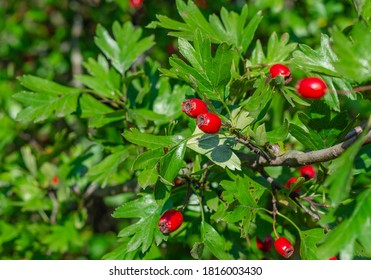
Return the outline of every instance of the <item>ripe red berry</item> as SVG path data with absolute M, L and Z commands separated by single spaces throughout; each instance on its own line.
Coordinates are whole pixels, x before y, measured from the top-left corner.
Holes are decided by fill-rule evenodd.
M 201 100 L 196 98 L 192 98 L 182 102 L 182 111 L 186 113 L 189 116 L 193 118 L 196 118 L 198 115 L 203 114 L 208 112 L 207 105 Z
M 291 73 L 290 69 L 286 66 L 282 64 L 275 64 L 270 67 L 270 74 L 272 78 L 274 78 L 280 75 L 281 76 L 283 76 L 286 82 L 287 83 L 291 81 Z
M 337 260 L 337 257 L 335 256 L 331 257 L 330 256 L 329 260 Z
M 307 180 L 314 178 L 316 176 L 316 172 L 315 168 L 311 165 L 307 165 L 300 168 L 300 175 L 306 179 Z
M 279 237 L 274 243 L 275 248 L 278 253 L 285 258 L 290 258 L 294 252 L 294 250 L 293 246 L 290 241 L 283 237 Z
M 291 188 L 291 184 L 296 182 L 297 180 L 297 178 L 295 177 L 293 177 L 289 179 L 285 185 L 285 186 L 286 189 L 290 189 Z M 292 192 L 297 192 L 297 193 L 301 191 L 298 189 L 297 189 Z
M 197 125 L 202 132 L 213 134 L 218 132 L 221 126 L 221 120 L 218 115 L 211 113 L 205 113 L 197 116 Z
M 143 2 L 143 0 L 130 0 L 130 6 L 134 8 L 140 8 L 142 6 Z
M 59 182 L 59 177 L 57 176 L 53 176 L 52 180 L 53 184 L 57 185 Z
M 272 235 L 267 234 L 263 242 L 258 236 L 256 241 L 257 243 L 257 248 L 262 251 L 265 252 L 270 252 L 273 244 L 273 240 L 271 236 Z
M 183 221 L 183 216 L 181 212 L 177 210 L 173 209 L 170 209 L 163 213 L 159 220 L 158 225 L 159 228 L 162 233 L 167 234 L 176 230 L 180 227 Z
M 319 99 L 325 95 L 327 90 L 327 86 L 325 82 L 321 79 L 317 77 L 308 77 L 301 80 L 297 83 L 296 88 L 297 92 L 304 98 Z

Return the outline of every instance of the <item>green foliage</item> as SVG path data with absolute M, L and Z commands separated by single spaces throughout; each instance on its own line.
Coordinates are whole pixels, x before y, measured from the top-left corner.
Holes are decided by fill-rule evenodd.
M 370 12 L 366 1 L 353 1 L 354 11 L 344 2 L 309 1 L 301 6 L 294 3 L 295 9 L 284 8 L 283 1 L 256 1 L 242 5 L 230 5 L 223 1 L 212 1 L 207 8 L 198 7 L 193 1 L 177 0 L 175 7 L 149 0 L 145 15 L 118 0 L 101 4 L 120 9 L 120 16 L 103 15 L 96 25 L 95 34 L 71 35 L 71 58 L 76 50 L 76 40 L 81 42 L 84 72 L 72 70 L 73 78 L 57 65 L 69 65 L 69 59 L 57 56 L 49 65 L 20 63 L 14 59 L 9 47 L 20 53 L 33 53 L 21 44 L 22 36 L 40 30 L 40 36 L 48 38 L 46 28 L 31 30 L 7 17 L 5 21 L 11 28 L 0 33 L 5 42 L 0 48 L 2 68 L 0 74 L 6 81 L 0 81 L 0 122 L 0 216 L 0 252 L 3 259 L 175 259 L 260 259 L 264 257 L 281 259 L 277 252 L 260 252 L 255 243 L 256 238 L 286 236 L 295 246 L 294 259 L 326 259 L 337 254 L 342 259 L 370 258 L 370 122 Z M 220 116 L 223 125 L 218 133 L 206 134 L 197 127 L 196 120 L 182 113 L 182 101 L 195 97 L 202 99 L 210 111 Z M 295 82 L 307 76 L 320 76 L 329 87 L 325 97 L 319 100 L 302 99 L 295 90 Z M 158 228 L 158 220 L 163 212 L 171 208 L 181 210 L 185 221 L 177 231 L 164 235 Z M 42 10 L 32 9 L 25 17 L 36 27 L 42 27 L 52 16 Z M 269 68 L 276 63 L 287 65 L 291 69 L 292 81 L 269 75 Z M 62 51 L 67 29 L 57 21 L 52 24 L 54 44 Z M 300 177 L 298 167 L 312 163 L 318 172 L 313 179 Z M 177 44 L 175 51 L 165 51 L 168 43 L 175 43 L 168 37 L 175 37 Z M 287 179 L 296 176 L 298 181 L 285 189 Z M 17 3 L 10 3 L 6 8 L 18 11 Z M 83 16 L 91 9 L 78 6 Z M 63 22 L 79 22 L 66 16 Z M 347 8 L 349 12 L 340 16 L 338 12 Z M 153 15 L 154 9 L 167 15 Z M 330 30 L 327 22 L 336 22 Z M 174 16 L 176 7 L 180 18 Z M 42 60 L 36 54 L 32 59 Z M 61 16 L 65 11 L 56 10 Z M 61 4 L 56 0 L 49 3 Z

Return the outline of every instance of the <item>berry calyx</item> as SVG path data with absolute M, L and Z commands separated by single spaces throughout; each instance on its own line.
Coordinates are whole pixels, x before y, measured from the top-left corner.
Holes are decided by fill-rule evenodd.
M 130 0 L 130 2 L 129 2 L 131 7 L 136 8 L 140 8 L 142 6 L 143 2 L 143 0 Z
M 256 241 L 257 245 L 257 248 L 262 251 L 265 252 L 270 252 L 273 244 L 273 240 L 271 236 L 272 235 L 267 234 L 263 242 L 258 236 Z
M 182 102 L 182 111 L 186 113 L 189 116 L 193 118 L 196 118 L 198 115 L 203 114 L 208 112 L 207 106 L 205 102 L 199 99 L 195 98 L 192 98 Z
M 290 82 L 292 78 L 291 77 L 291 73 L 290 69 L 286 66 L 282 64 L 275 64 L 270 67 L 270 72 L 271 78 L 274 78 L 278 76 L 283 76 L 286 84 Z
M 201 114 L 197 116 L 197 122 L 196 122 L 199 129 L 206 133 L 213 134 L 217 133 L 219 130 L 221 126 L 221 120 L 218 115 L 209 112 L 207 113 Z
M 293 246 L 289 240 L 283 237 L 279 237 L 274 243 L 274 246 L 276 250 L 279 254 L 285 258 L 290 258 L 294 252 L 294 250 Z
M 315 168 L 311 165 L 307 165 L 300 168 L 300 175 L 306 179 L 307 180 L 314 178 L 316 176 L 316 172 Z
M 181 212 L 177 210 L 173 209 L 170 209 L 163 213 L 159 220 L 158 225 L 159 229 L 162 233 L 167 234 L 176 230 L 180 227 L 183 222 L 183 216 Z
M 325 82 L 321 79 L 317 77 L 308 77 L 301 80 L 297 83 L 296 88 L 297 92 L 303 97 L 306 98 L 315 99 L 319 99 L 323 97 L 326 94 L 327 90 L 327 86 Z
M 292 177 L 286 182 L 285 187 L 286 189 L 290 189 L 291 188 L 291 184 L 297 182 L 297 178 L 296 177 Z M 297 193 L 301 191 L 298 189 L 292 191 L 295 192 Z

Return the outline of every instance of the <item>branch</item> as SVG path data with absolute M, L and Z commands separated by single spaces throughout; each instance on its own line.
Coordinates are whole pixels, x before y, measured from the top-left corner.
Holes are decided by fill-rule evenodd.
M 259 156 L 254 155 L 254 157 L 248 156 L 243 160 L 246 160 L 246 164 L 252 167 L 265 166 L 282 166 L 295 167 L 329 161 L 335 159 L 345 152 L 345 150 L 353 144 L 359 137 L 359 136 L 364 130 L 363 126 L 358 126 L 350 132 L 344 141 L 331 147 L 319 150 L 307 152 L 295 151 L 288 152 L 281 156 L 267 160 L 265 157 Z M 371 129 L 364 138 L 363 145 L 370 144 L 371 142 Z

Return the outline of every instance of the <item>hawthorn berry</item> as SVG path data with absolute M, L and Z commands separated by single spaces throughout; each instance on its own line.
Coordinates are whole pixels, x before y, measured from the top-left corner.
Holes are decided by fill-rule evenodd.
M 309 77 L 302 79 L 297 83 L 296 88 L 297 92 L 303 97 L 306 98 L 315 99 L 319 99 L 323 97 L 326 94 L 327 90 L 327 86 L 325 82 L 321 79 L 317 77 Z
M 283 76 L 284 79 L 286 84 L 290 82 L 292 78 L 290 69 L 286 66 L 282 64 L 275 64 L 271 66 L 269 71 L 270 71 L 271 78 L 274 78 L 278 76 Z
M 307 180 L 314 178 L 316 176 L 316 172 L 315 168 L 311 165 L 307 165 L 300 168 L 300 175 L 306 179 Z
M 274 243 L 275 248 L 278 253 L 285 258 L 290 258 L 294 252 L 294 250 L 293 246 L 289 240 L 283 237 L 279 237 Z
M 143 2 L 143 0 L 130 0 L 130 6 L 134 8 L 140 8 L 142 6 Z
M 180 227 L 183 222 L 183 216 L 181 212 L 177 210 L 173 209 L 170 209 L 163 213 L 159 220 L 158 225 L 159 228 L 162 233 L 167 234 L 176 230 Z
M 292 177 L 286 182 L 285 187 L 286 189 L 290 189 L 291 188 L 291 184 L 296 182 L 297 180 L 297 178 L 296 177 Z M 297 189 L 292 192 L 298 192 L 301 190 Z
M 197 116 L 197 122 L 196 122 L 199 129 L 206 133 L 213 134 L 218 132 L 221 126 L 221 120 L 218 115 L 209 112 L 207 113 L 201 114 Z
M 57 176 L 53 176 L 52 180 L 53 184 L 57 185 L 59 182 L 59 177 Z
M 207 106 L 205 102 L 199 99 L 195 98 L 192 98 L 182 102 L 182 111 L 186 113 L 189 116 L 193 118 L 196 118 L 198 115 L 203 114 L 208 112 Z
M 263 242 L 258 236 L 256 241 L 257 245 L 257 248 L 262 251 L 265 252 L 270 252 L 273 244 L 273 240 L 271 236 L 272 235 L 267 234 Z
M 329 260 L 337 260 L 337 257 L 335 256 L 331 257 L 330 256 Z

